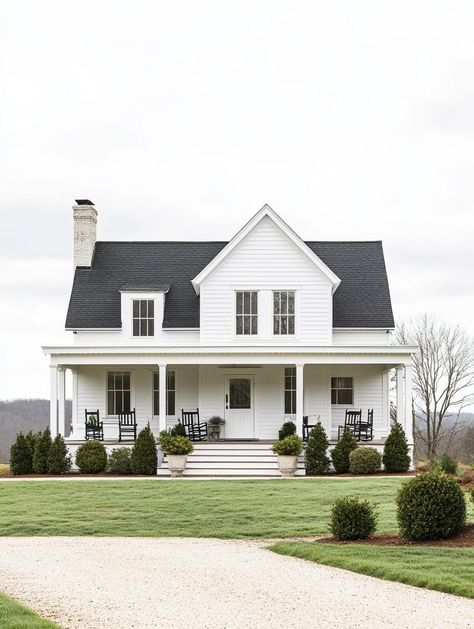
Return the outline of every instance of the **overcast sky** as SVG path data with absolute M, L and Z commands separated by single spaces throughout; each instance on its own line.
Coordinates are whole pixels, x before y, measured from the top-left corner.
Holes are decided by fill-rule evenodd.
M 0 0 L 0 398 L 48 396 L 49 370 L 39 345 L 68 339 L 63 329 L 72 273 L 72 205 L 75 198 L 92 198 L 99 212 L 98 239 L 229 239 L 264 203 L 268 203 L 305 239 L 383 239 L 396 319 L 427 311 L 474 332 L 474 7 L 473 1 L 329 1 L 262 0 L 89 2 Z

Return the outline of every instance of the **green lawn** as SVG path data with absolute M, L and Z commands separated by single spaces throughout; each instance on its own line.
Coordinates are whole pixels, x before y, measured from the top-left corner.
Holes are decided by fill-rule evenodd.
M 304 480 L 289 479 L 259 480 L 197 480 L 161 481 L 140 480 L 120 481 L 90 481 L 0 482 L 0 536 L 17 535 L 192 536 L 227 538 L 252 538 L 306 536 L 328 533 L 328 523 L 331 506 L 337 496 L 349 495 L 365 497 L 379 504 L 379 532 L 396 531 L 394 497 L 403 480 L 398 478 L 314 479 Z
M 41 618 L 31 610 L 21 605 L 12 599 L 0 593 L 0 629 L 59 629 L 58 625 L 50 621 Z
M 380 578 L 467 597 L 474 598 L 474 548 L 419 547 L 407 547 L 360 545 L 340 545 L 305 542 L 282 542 L 271 546 L 271 550 L 280 554 L 293 556 L 323 564 L 337 567 Z

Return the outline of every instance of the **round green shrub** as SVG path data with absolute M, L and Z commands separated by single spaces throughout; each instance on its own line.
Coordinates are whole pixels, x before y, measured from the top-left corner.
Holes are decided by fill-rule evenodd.
M 33 458 L 33 472 L 37 474 L 46 474 L 48 470 L 48 459 L 49 453 L 52 443 L 50 428 L 48 427 L 39 433 L 36 440 Z
M 186 430 L 183 424 L 179 422 L 173 426 L 170 430 L 170 435 L 175 436 L 179 436 L 186 437 Z
M 392 426 L 384 445 L 383 460 L 384 469 L 388 472 L 396 473 L 407 472 L 410 466 L 410 460 L 408 444 L 404 430 L 400 423 L 395 422 Z
M 58 434 L 53 441 L 49 450 L 47 462 L 47 469 L 49 474 L 58 475 L 63 474 L 69 470 L 71 466 L 71 459 L 66 445 L 62 435 Z
M 282 424 L 282 426 L 278 433 L 280 441 L 289 436 L 295 435 L 296 433 L 296 424 L 292 421 L 288 421 Z
M 174 436 L 170 434 L 165 435 L 161 434 L 160 437 L 160 444 L 162 449 L 165 454 L 170 455 L 186 455 L 192 453 L 194 448 L 192 443 L 190 439 L 186 437 L 180 436 Z
M 108 458 L 107 467 L 107 471 L 113 474 L 130 474 L 132 470 L 131 469 L 131 452 L 129 448 L 124 447 L 120 448 L 114 448 L 110 454 Z
M 436 469 L 450 475 L 456 475 L 458 470 L 458 464 L 456 460 L 448 455 L 445 453 L 439 457 L 435 463 L 435 469 Z
M 306 470 L 310 473 L 317 474 L 322 474 L 327 472 L 331 461 L 327 455 L 327 451 L 329 444 L 326 433 L 323 426 L 318 422 L 310 431 L 306 448 L 305 453 Z
M 290 435 L 279 441 L 273 444 L 272 449 L 273 452 L 278 455 L 295 456 L 300 455 L 303 450 L 303 442 L 301 438 L 296 435 Z
M 141 430 L 132 449 L 131 458 L 131 466 L 133 474 L 148 475 L 152 475 L 156 474 L 157 468 L 157 451 L 155 438 L 149 426 L 147 426 Z
M 10 451 L 10 466 L 11 472 L 15 475 L 29 474 L 33 472 L 33 458 L 32 441 L 29 435 L 25 436 L 22 432 L 18 433 L 15 441 L 12 445 Z
M 349 457 L 350 465 L 350 472 L 353 474 L 372 474 L 380 471 L 382 460 L 382 456 L 375 448 L 369 447 L 358 447 L 350 453 Z
M 439 471 L 435 471 L 422 474 L 405 483 L 399 491 L 397 497 L 397 518 L 401 535 L 410 540 L 432 540 L 448 538 L 460 533 L 465 526 L 466 514 L 466 505 L 463 493 L 456 480 Z
M 103 472 L 105 471 L 107 464 L 107 453 L 105 447 L 100 441 L 90 440 L 80 445 L 76 453 L 75 460 L 80 472 L 86 474 L 91 474 Z
M 369 503 L 368 501 L 350 497 L 342 497 L 337 499 L 333 505 L 331 513 L 330 528 L 332 535 L 339 540 L 349 540 L 366 539 L 375 532 L 377 520 L 376 505 Z
M 351 430 L 345 430 L 340 439 L 333 449 L 331 455 L 334 468 L 337 473 L 348 473 L 350 465 L 349 458 L 350 453 L 358 447 L 356 438 Z

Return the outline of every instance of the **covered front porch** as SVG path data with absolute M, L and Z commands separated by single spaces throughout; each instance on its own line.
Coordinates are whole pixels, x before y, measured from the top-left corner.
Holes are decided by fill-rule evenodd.
M 298 434 L 303 435 L 303 416 L 309 416 L 309 423 L 320 421 L 332 441 L 337 439 L 338 427 L 344 424 L 346 409 L 361 410 L 363 418 L 373 408 L 373 442 L 382 444 L 390 429 L 390 372 L 396 370 L 396 401 L 398 421 L 403 424 L 412 445 L 411 416 L 411 385 L 410 348 L 390 347 L 357 348 L 335 347 L 290 350 L 242 348 L 237 351 L 226 348 L 175 348 L 171 350 L 158 348 L 93 348 L 92 347 L 46 348 L 51 356 L 51 411 L 50 424 L 53 435 L 61 432 L 71 444 L 83 441 L 85 410 L 98 411 L 104 428 L 104 441 L 110 444 L 118 444 L 118 412 L 126 408 L 135 409 L 138 430 L 149 423 L 155 435 L 180 421 L 182 409 L 198 409 L 200 421 L 207 422 L 212 416 L 220 416 L 224 421 L 220 438 L 226 441 L 272 442 L 278 438 L 278 432 L 284 421 L 293 420 L 296 425 Z M 72 421 L 67 426 L 64 410 L 66 369 L 72 373 Z

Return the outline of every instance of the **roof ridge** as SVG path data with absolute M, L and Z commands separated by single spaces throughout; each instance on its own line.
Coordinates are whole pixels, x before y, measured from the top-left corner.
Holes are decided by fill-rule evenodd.
M 97 240 L 95 244 L 173 244 L 177 243 L 184 244 L 226 244 L 230 241 L 224 240 L 153 240 L 155 241 L 147 240 Z M 339 244 L 359 244 L 378 243 L 382 243 L 382 239 L 377 239 L 375 240 L 304 240 L 305 244 L 310 243 Z

